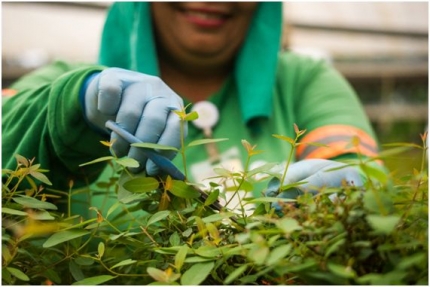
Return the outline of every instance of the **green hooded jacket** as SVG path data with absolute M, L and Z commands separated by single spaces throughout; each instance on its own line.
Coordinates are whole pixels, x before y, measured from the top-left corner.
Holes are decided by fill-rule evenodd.
M 281 165 L 287 159 L 291 149 L 290 144 L 273 136 L 275 134 L 295 138 L 295 125 L 306 132 L 300 141 L 324 143 L 327 147 L 303 145 L 294 154 L 293 160 L 308 158 L 330 158 L 355 157 L 357 150 L 349 144 L 353 136 L 360 137 L 360 152 L 366 156 L 376 155 L 378 147 L 374 133 L 357 96 L 345 79 L 326 62 L 297 55 L 287 51 L 280 51 L 282 20 L 282 6 L 280 2 L 260 2 L 244 43 L 238 55 L 234 71 L 221 89 L 207 100 L 216 104 L 220 114 L 219 122 L 213 129 L 213 138 L 229 138 L 217 144 L 222 166 L 237 170 L 243 169 L 247 156 L 242 139 L 264 151 L 252 157 L 248 167 L 252 168 L 273 162 Z M 50 172 L 46 174 L 56 189 L 67 190 L 72 179 L 75 188 L 89 186 L 94 182 L 108 182 L 113 172 L 102 163 L 80 167 L 80 164 L 108 155 L 110 151 L 99 142 L 107 139 L 88 128 L 84 120 L 78 98 L 85 79 L 91 74 L 109 67 L 119 67 L 158 76 L 158 64 L 155 44 L 151 25 L 150 4 L 146 2 L 120 2 L 112 5 L 108 13 L 102 37 L 99 64 L 75 64 L 56 62 L 24 76 L 10 87 L 18 92 L 14 96 L 3 98 L 2 119 L 3 139 L 2 150 L 2 168 L 16 169 L 15 153 L 32 159 Z M 105 210 L 117 202 L 116 193 L 104 183 L 90 186 L 91 192 L 79 197 L 80 204 L 74 204 L 74 211 L 88 217 L 88 207 L 95 206 L 101 210 Z M 214 175 L 214 166 L 209 162 L 205 145 L 187 148 L 186 161 L 189 180 L 199 182 Z M 203 132 L 190 123 L 186 143 L 203 138 Z M 254 196 L 259 196 L 267 183 L 263 181 L 255 185 Z M 179 168 L 183 167 L 181 158 L 176 157 L 174 162 Z M 266 176 L 257 173 L 254 178 L 259 181 Z

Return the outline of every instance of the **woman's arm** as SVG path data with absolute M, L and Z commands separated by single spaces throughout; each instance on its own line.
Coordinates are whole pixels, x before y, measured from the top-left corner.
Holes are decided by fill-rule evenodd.
M 70 65 L 63 62 L 57 62 L 35 71 L 23 77 L 10 87 L 17 93 L 10 97 L 3 98 L 2 111 L 2 168 L 15 169 L 16 165 L 15 153 L 30 159 L 35 158 L 35 163 L 40 163 L 42 168 L 49 170 L 48 177 L 56 188 L 66 188 L 70 179 L 75 180 L 75 186 L 81 185 L 85 182 L 95 180 L 102 167 L 101 165 L 92 165 L 80 169 L 79 164 L 89 161 L 101 156 L 108 155 L 109 151 L 101 147 L 99 141 L 105 139 L 88 127 L 84 119 L 79 101 L 79 93 L 85 78 L 92 73 L 101 71 L 104 67 L 96 66 Z

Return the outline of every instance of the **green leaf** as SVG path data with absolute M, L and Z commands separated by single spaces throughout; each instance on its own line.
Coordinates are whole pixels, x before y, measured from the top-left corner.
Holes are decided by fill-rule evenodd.
M 42 273 L 44 277 L 48 278 L 49 279 L 53 282 L 59 285 L 62 283 L 62 279 L 56 271 L 52 268 L 48 269 Z
M 377 274 L 373 273 L 367 274 L 362 276 L 357 279 L 358 284 L 365 285 L 377 285 L 381 286 L 398 285 L 406 285 L 403 280 L 406 277 L 410 277 L 410 274 L 401 270 L 395 270 L 382 274 Z M 427 279 L 425 284 L 423 285 L 428 285 Z
M 212 238 L 217 245 L 221 240 L 220 233 L 217 227 L 212 223 L 206 223 L 206 228 Z
M 227 169 L 220 167 L 216 167 L 212 169 L 214 170 L 213 171 L 218 175 L 225 177 L 230 177 L 232 175 L 231 171 L 230 171 Z
M 216 189 L 210 193 L 204 203 L 205 206 L 208 206 L 217 201 L 217 200 L 219 196 L 219 189 Z
M 120 201 L 116 201 L 109 209 L 107 213 L 106 212 L 106 217 L 109 217 L 111 213 L 115 211 L 117 208 L 121 207 Z M 118 199 L 120 200 L 119 197 Z
M 370 214 L 372 215 L 367 215 L 367 217 L 366 218 L 370 225 L 373 229 L 375 231 L 378 233 L 387 234 L 387 235 L 391 233 L 395 228 L 399 222 L 401 218 L 400 216 L 394 215 L 389 215 L 385 216 L 379 215 L 374 215 Z
M 170 211 L 168 210 L 162 210 L 164 211 L 160 211 L 152 215 L 149 219 L 147 223 L 147 227 L 148 226 L 159 221 L 165 219 L 168 215 L 169 217 Z
M 189 199 L 196 198 L 200 197 L 200 194 L 193 186 L 189 185 L 182 181 L 178 180 L 172 180 L 172 185 L 169 191 L 177 197 Z
M 356 277 L 356 273 L 351 267 L 345 266 L 340 265 L 328 262 L 328 269 L 336 275 L 343 278 L 354 278 Z
M 45 211 L 38 211 L 40 212 L 35 212 L 28 216 L 35 220 L 55 220 L 55 216 L 54 218 L 49 212 Z
M 382 214 L 386 214 L 392 212 L 394 209 L 394 205 L 393 200 L 390 196 L 390 195 L 384 192 L 381 192 L 373 190 L 368 190 L 370 191 L 365 192 L 363 198 L 364 205 L 365 209 L 371 212 L 372 213 Z
M 293 273 L 297 272 L 301 272 L 307 270 L 311 270 L 316 266 L 318 265 L 320 261 L 316 262 L 315 259 L 314 259 L 310 258 L 312 259 L 307 259 L 306 261 L 289 265 L 284 271 L 287 272 L 293 272 Z
M 421 146 L 416 144 L 405 142 L 400 142 L 396 143 L 387 143 L 382 145 L 385 147 L 411 147 L 420 149 L 424 148 Z
M 100 258 L 102 258 L 104 254 L 105 248 L 105 246 L 103 242 L 99 242 L 98 247 L 98 254 Z
M 116 278 L 116 276 L 108 275 L 100 275 L 98 276 L 90 277 L 77 282 L 75 282 L 71 285 L 98 285 L 106 282 L 114 278 Z
M 101 157 L 92 161 L 85 163 L 79 165 L 80 167 L 93 164 L 105 161 L 113 160 L 115 158 L 112 156 L 104 156 L 106 157 Z
M 145 198 L 145 194 L 143 193 L 131 193 L 126 190 L 122 188 L 121 191 L 118 192 L 118 199 L 121 203 L 125 204 L 129 204 L 140 201 Z
M 114 160 L 116 163 L 122 166 L 127 167 L 135 168 L 139 167 L 139 162 L 132 158 L 125 157 L 121 158 Z
M 216 258 L 221 255 L 221 250 L 218 248 L 213 246 L 206 245 L 199 247 L 200 248 L 194 250 L 195 254 L 196 254 L 203 257 L 212 258 Z
M 30 169 L 28 170 L 33 171 L 37 171 L 40 167 L 42 165 L 38 164 L 34 164 L 28 168 Z
M 276 163 L 267 163 L 263 165 L 248 171 L 247 174 L 248 177 L 250 177 L 256 174 L 261 173 L 265 173 L 271 169 L 278 164 Z
M 275 134 L 271 135 L 276 138 L 280 139 L 289 143 L 293 145 L 295 144 L 295 140 L 289 137 L 281 135 Z
M 308 182 L 306 181 L 299 181 L 301 182 L 297 182 L 281 186 L 280 189 L 282 191 L 287 191 L 285 190 L 296 188 L 296 187 L 304 184 Z
M 368 174 L 371 179 L 374 179 L 381 183 L 382 184 L 386 184 L 388 180 L 388 173 L 387 173 L 383 171 L 379 168 L 374 167 L 369 165 L 362 165 L 361 167 L 367 176 Z
M 276 222 L 276 225 L 286 233 L 290 233 L 297 230 L 301 230 L 303 228 L 299 225 L 298 221 L 292 218 L 288 218 L 286 217 L 281 219 Z
M 300 142 L 302 143 L 297 143 L 297 145 L 303 145 L 303 144 L 305 145 L 319 147 L 329 147 L 329 145 L 321 143 L 315 142 Z
M 255 264 L 259 265 L 263 265 L 267 258 L 269 254 L 269 249 L 267 246 L 263 246 L 256 244 L 255 245 L 248 253 L 247 256 L 251 261 L 255 262 Z
M 7 245 L 3 244 L 2 245 L 1 254 L 4 260 L 3 264 L 8 264 L 8 263 L 12 258 L 12 256 L 9 249 Z
M 197 112 L 196 111 L 192 111 L 186 115 L 184 119 L 186 121 L 192 121 L 198 119 L 199 116 Z
M 124 182 L 122 186 L 128 191 L 135 193 L 142 193 L 149 192 L 155 190 L 159 187 L 159 183 L 158 180 L 152 177 L 137 177 L 125 182 Z
M 247 191 L 253 191 L 254 187 L 253 184 L 248 181 L 241 179 L 236 179 L 237 184 L 239 184 L 236 186 L 240 186 L 240 190 Z M 234 191 L 238 190 L 237 189 L 237 187 L 233 187 L 234 188 L 230 189 Z M 228 187 L 227 190 L 230 190 Z
M 59 209 L 53 204 L 49 202 L 47 202 L 41 201 L 35 198 L 26 196 L 22 196 L 20 197 L 16 197 L 12 198 L 15 202 L 24 206 L 25 207 L 30 208 L 41 209 L 55 210 Z
M 326 251 L 324 256 L 325 258 L 329 258 L 332 254 L 333 253 L 337 251 L 341 250 L 340 247 L 345 244 L 346 240 L 345 238 L 341 238 L 341 239 L 337 241 L 328 247 Z
M 171 246 L 179 246 L 180 242 L 180 238 L 178 233 L 176 230 L 169 238 L 169 242 Z
M 94 259 L 87 257 L 78 257 L 73 260 L 77 263 L 76 264 L 83 266 L 89 266 L 93 264 L 95 262 Z
M 249 202 L 250 203 L 263 203 L 268 202 L 272 203 L 279 202 L 295 202 L 298 200 L 294 199 L 285 198 L 269 197 L 263 197 L 259 198 L 246 198 L 242 200 Z
M 111 269 L 112 269 L 122 266 L 130 265 L 135 263 L 136 261 L 137 263 L 137 260 L 127 259 L 125 260 L 124 260 L 118 263 L 111 267 Z
M 150 143 L 134 143 L 130 145 L 132 146 L 142 148 L 144 148 L 154 150 L 172 150 L 177 152 L 180 151 L 176 148 L 175 147 L 158 144 Z
M 212 270 L 214 266 L 214 262 L 208 262 L 204 263 L 199 263 L 191 266 L 191 268 L 189 269 L 182 275 L 181 280 L 181 285 L 198 285 L 202 283 L 205 280 Z
M 185 259 L 185 263 L 198 263 L 212 261 L 214 260 L 210 258 L 208 258 L 197 256 L 193 256 L 195 257 L 188 257 Z
M 26 167 L 30 166 L 29 165 L 29 161 L 24 157 L 18 154 L 16 154 L 14 155 L 18 163 L 25 166 Z
M 229 212 L 221 212 L 223 213 L 218 213 L 207 216 L 203 218 L 202 219 L 202 220 L 204 223 L 217 222 L 230 217 L 234 215 L 233 213 Z
M 174 246 L 172 247 L 163 247 L 155 249 L 154 251 L 161 254 L 176 255 L 179 250 L 182 247 L 178 246 Z
M 159 269 L 152 267 L 148 267 L 147 269 L 147 273 L 155 280 L 159 282 L 166 282 L 168 281 L 168 277 L 166 273 L 163 271 Z
M 7 270 L 15 277 L 23 281 L 28 281 L 30 280 L 29 277 L 20 270 L 12 267 L 6 267 Z
M 217 139 L 202 139 L 193 141 L 188 144 L 188 147 L 202 145 L 210 143 L 214 143 L 228 140 L 228 138 L 221 138 Z
M 186 230 L 182 232 L 182 236 L 186 237 L 186 238 L 190 236 L 193 232 L 192 228 L 190 228 L 186 229 Z
M 224 284 L 228 285 L 229 284 L 233 281 L 245 271 L 248 267 L 247 263 L 242 265 L 241 264 L 238 268 L 234 269 L 234 271 L 228 275 L 224 282 Z
M 291 252 L 292 246 L 291 244 L 285 244 L 287 245 L 282 245 L 275 248 L 270 252 L 267 258 L 266 264 L 269 266 L 276 264 L 279 260 L 285 257 Z
M 28 213 L 23 211 L 12 209 L 6 207 L 2 207 L 1 210 L 2 213 L 14 215 L 23 216 L 27 216 L 28 214 Z
M 69 270 L 75 280 L 78 281 L 85 279 L 85 277 L 80 266 L 77 265 L 76 262 L 72 261 L 69 261 Z
M 74 230 L 73 229 L 69 230 L 61 231 L 52 235 L 47 239 L 43 245 L 44 248 L 47 248 L 52 247 L 61 243 L 75 239 L 86 235 L 90 233 L 89 231 L 79 230 Z
M 426 261 L 427 257 L 425 253 L 417 253 L 407 257 L 402 257 L 402 260 L 396 264 L 396 269 L 402 269 L 404 270 L 410 268 L 415 265 L 416 266 L 424 266 L 426 263 L 427 265 Z
M 185 261 L 189 248 L 187 245 L 182 245 L 177 254 L 175 256 L 175 268 L 176 268 L 179 273 Z
M 40 172 L 36 171 L 31 171 L 30 174 L 32 176 L 43 183 L 47 184 L 48 185 L 52 185 L 52 184 L 49 179 L 45 175 Z

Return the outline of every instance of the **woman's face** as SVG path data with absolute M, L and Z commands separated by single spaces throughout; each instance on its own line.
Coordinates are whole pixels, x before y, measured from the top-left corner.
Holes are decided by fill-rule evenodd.
M 180 62 L 192 64 L 193 61 L 212 61 L 220 63 L 231 60 L 242 43 L 245 37 L 254 12 L 258 4 L 257 2 L 152 2 L 152 8 L 153 18 L 156 36 L 159 47 L 163 55 Z

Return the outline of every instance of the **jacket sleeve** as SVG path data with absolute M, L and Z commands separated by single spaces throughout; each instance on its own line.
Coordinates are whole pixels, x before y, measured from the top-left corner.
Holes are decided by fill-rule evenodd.
M 40 163 L 42 168 L 49 170 L 48 177 L 53 184 L 53 188 L 63 188 L 68 186 L 69 180 L 73 179 L 76 187 L 95 180 L 102 167 L 101 165 L 90 165 L 80 169 L 79 164 L 110 154 L 106 148 L 101 148 L 100 140 L 106 140 L 96 133 L 89 129 L 83 117 L 78 97 L 80 90 L 85 78 L 92 73 L 102 70 L 104 67 L 96 66 L 70 65 L 63 62 L 56 62 L 50 65 L 35 71 L 23 77 L 9 87 L 17 93 L 10 97 L 4 97 L 2 105 L 2 130 L 3 134 L 2 149 L 2 168 L 15 169 L 17 164 L 14 155 L 18 154 L 30 159 L 35 158 L 33 163 Z
M 301 144 L 296 151 L 297 159 L 318 158 L 334 159 L 342 157 L 356 157 L 360 155 L 368 157 L 376 156 L 378 151 L 378 143 L 370 122 L 356 93 L 343 76 L 326 62 L 303 57 L 299 57 L 292 54 L 285 54 L 283 60 L 284 65 L 280 67 L 289 78 L 289 83 L 295 83 L 289 92 L 293 97 L 292 103 L 295 116 L 295 122 L 300 129 L 306 129 L 306 133 L 301 138 Z M 309 145 L 305 143 L 318 143 L 325 146 Z

